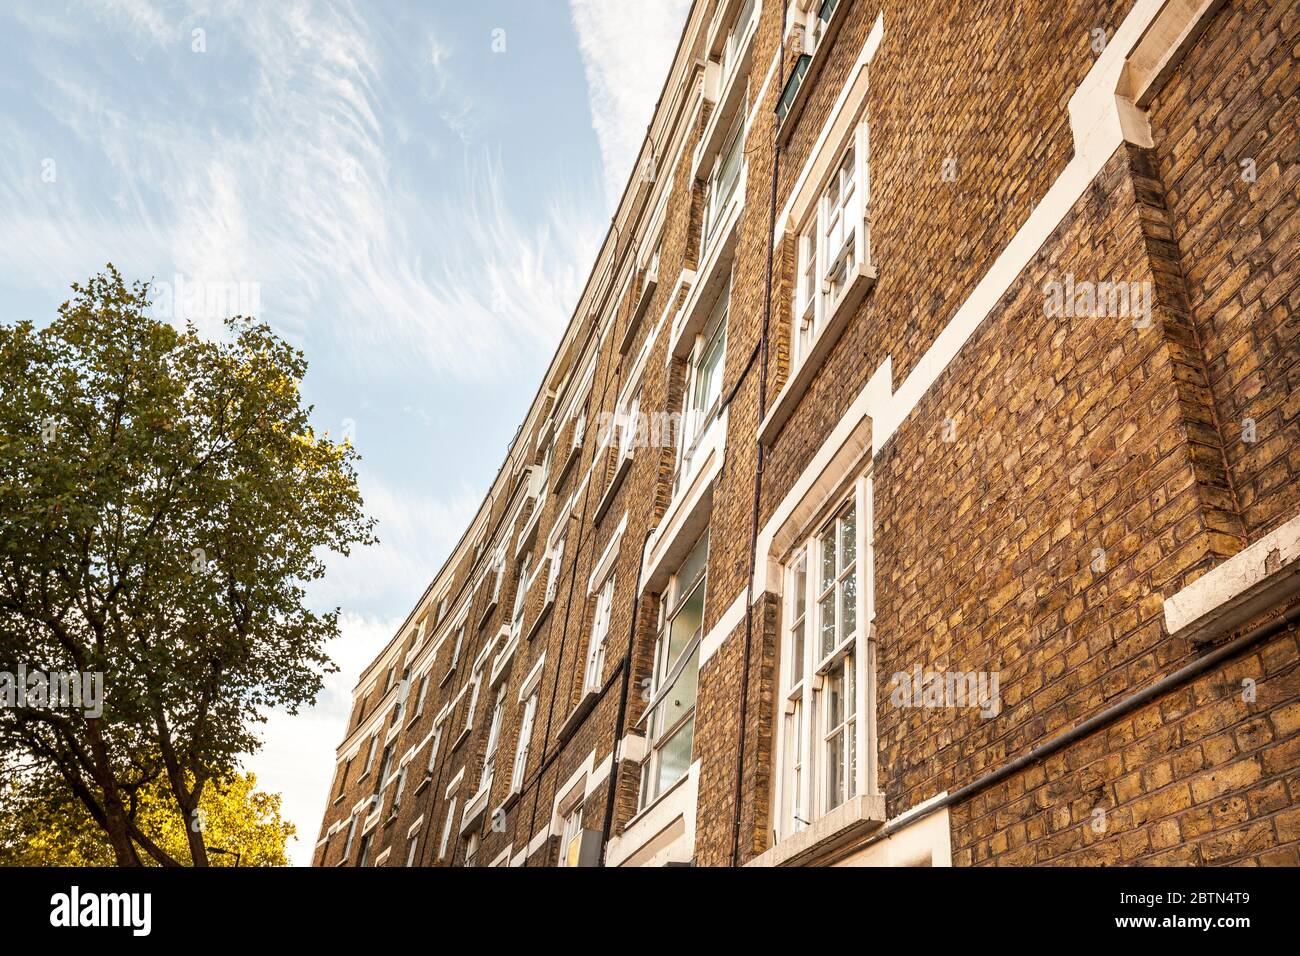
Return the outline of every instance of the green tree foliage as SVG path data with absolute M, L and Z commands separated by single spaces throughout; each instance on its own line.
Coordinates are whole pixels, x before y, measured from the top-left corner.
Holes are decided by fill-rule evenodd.
M 373 542 L 373 522 L 363 514 L 352 446 L 313 432 L 297 386 L 307 371 L 304 356 L 255 319 L 234 318 L 218 342 L 150 317 L 147 287 L 127 284 L 112 266 L 74 291 L 49 326 L 0 322 L 0 671 L 103 673 L 103 714 L 67 708 L 0 705 L 0 754 L 32 761 L 56 774 L 104 832 L 118 865 L 139 865 L 142 852 L 162 865 L 180 861 L 139 826 L 139 803 L 159 779 L 164 780 L 183 817 L 194 817 L 209 781 L 230 779 L 239 758 L 259 745 L 255 729 L 269 707 L 296 709 L 313 701 L 332 666 L 324 646 L 338 631 L 337 610 L 321 614 L 306 607 L 304 586 L 323 575 L 326 556 Z M 187 851 L 195 866 L 208 863 L 202 828 L 187 827 Z
M 0 784 L 0 866 L 111 866 L 116 862 L 113 849 L 83 803 L 71 795 L 61 779 L 50 775 L 15 774 Z M 295 835 L 295 826 L 280 816 L 280 795 L 257 791 L 255 775 L 248 773 L 208 782 L 199 801 L 199 814 L 206 845 L 225 851 L 217 865 L 287 866 L 286 842 Z M 160 780 L 139 790 L 134 822 L 162 850 L 177 860 L 189 860 L 186 826 L 167 785 Z

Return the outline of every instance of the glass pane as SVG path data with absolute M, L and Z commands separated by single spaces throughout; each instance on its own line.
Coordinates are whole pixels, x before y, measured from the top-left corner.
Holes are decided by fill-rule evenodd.
M 827 702 L 827 728 L 835 728 L 844 721 L 844 699 L 845 695 L 844 674 L 842 669 L 838 668 L 826 677 L 829 696 Z
M 856 619 L 857 583 L 856 572 L 851 572 L 841 585 L 841 601 L 842 619 L 841 640 L 846 639 L 855 633 Z
M 806 611 L 807 587 L 806 552 L 801 552 L 794 566 L 792 577 L 794 615 L 796 619 L 804 616 Z
M 833 525 L 823 533 L 820 540 L 821 546 L 821 569 L 820 588 L 825 590 L 836 577 L 837 569 L 836 536 Z
M 673 597 L 671 603 L 674 604 L 705 570 L 708 550 L 708 538 L 705 534 L 694 547 L 679 569 L 675 577 L 672 593 Z
M 852 565 L 856 558 L 856 509 L 850 508 L 844 515 L 839 523 L 840 533 L 840 568 L 844 569 Z
M 835 611 L 836 595 L 833 591 L 819 602 L 820 622 L 820 650 L 819 657 L 824 657 L 836 648 L 836 616 Z
M 827 750 L 826 807 L 828 811 L 840 805 L 844 798 L 844 756 L 845 734 L 841 731 L 833 736 L 828 742 Z
M 846 781 L 847 796 L 852 797 L 856 795 L 857 758 L 857 727 L 856 722 L 851 722 L 847 728 L 848 748 L 847 760 L 848 766 Z
M 666 725 L 671 726 L 682 717 L 685 712 L 694 708 L 696 702 L 698 687 L 698 656 L 699 652 L 697 648 L 685 665 L 680 675 L 665 699 Z
M 659 752 L 658 775 L 655 791 L 656 796 L 681 778 L 689 770 L 693 738 L 693 716 L 668 740 L 663 744 Z
M 787 683 L 788 687 L 798 683 L 803 677 L 803 662 L 805 650 L 805 620 L 800 620 L 792 630 L 789 669 L 790 677 Z
M 704 588 L 700 585 L 686 599 L 674 617 L 670 626 L 667 654 L 664 664 L 666 669 L 670 669 L 701 627 L 704 605 Z

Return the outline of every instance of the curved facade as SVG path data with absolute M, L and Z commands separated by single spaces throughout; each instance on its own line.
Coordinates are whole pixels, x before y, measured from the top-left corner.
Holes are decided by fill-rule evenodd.
M 967 5 L 840 0 L 696 0 L 631 181 L 547 375 L 479 514 L 390 643 L 361 676 L 315 856 L 316 865 L 876 865 L 1300 863 L 1300 658 L 1294 620 L 1300 581 L 1299 131 L 1300 10 L 1264 0 L 1123 0 Z

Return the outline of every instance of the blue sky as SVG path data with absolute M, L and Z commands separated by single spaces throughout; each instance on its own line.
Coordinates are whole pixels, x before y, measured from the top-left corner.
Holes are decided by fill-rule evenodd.
M 344 636 L 330 649 L 342 669 L 311 713 L 270 717 L 264 750 L 247 761 L 264 788 L 280 791 L 299 831 L 294 860 L 308 862 L 358 669 L 386 642 L 456 540 L 492 478 L 554 350 L 626 179 L 684 22 L 687 0 L 580 0 L 196 2 L 10 0 L 0 13 L 0 316 L 49 321 L 71 284 L 114 262 L 125 275 L 202 291 L 244 282 L 242 301 L 305 351 L 312 368 L 303 387 L 319 428 L 351 435 L 362 455 L 361 484 L 369 512 L 379 518 L 381 545 L 336 564 L 312 600 L 344 609 Z M 226 303 L 189 300 L 181 313 L 215 335 Z

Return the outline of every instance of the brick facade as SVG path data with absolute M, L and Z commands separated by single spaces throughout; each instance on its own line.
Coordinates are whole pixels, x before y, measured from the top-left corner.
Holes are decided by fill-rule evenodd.
M 316 865 L 594 864 L 1300 864 L 1300 649 L 1293 619 L 1300 532 L 1300 243 L 1300 10 L 1269 1 L 1061 0 L 1050 5 L 696 0 L 633 177 L 548 373 L 480 513 L 391 642 L 362 675 L 315 855 Z M 827 189 L 846 180 L 857 192 L 867 260 L 838 300 L 834 268 L 801 292 L 805 223 L 833 222 Z M 837 513 L 856 516 L 857 547 L 836 539 L 854 585 L 829 585 L 838 610 L 808 609 L 806 640 L 845 642 L 805 674 L 793 664 L 798 555 L 821 588 L 822 532 Z M 998 681 L 988 707 L 899 695 L 900 676 L 929 672 Z M 833 742 L 837 673 L 858 702 L 846 751 Z M 707 533 L 702 608 L 682 562 Z M 793 315 L 812 295 L 819 305 L 808 346 Z M 709 361 L 725 330 L 725 356 L 715 378 Z M 732 116 L 744 118 L 736 154 L 729 149 Z M 602 617 L 597 596 L 612 575 L 612 601 Z M 533 698 L 526 754 L 518 737 Z M 626 438 L 615 431 L 637 395 Z

